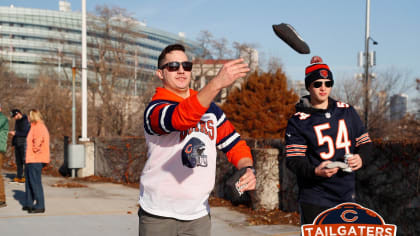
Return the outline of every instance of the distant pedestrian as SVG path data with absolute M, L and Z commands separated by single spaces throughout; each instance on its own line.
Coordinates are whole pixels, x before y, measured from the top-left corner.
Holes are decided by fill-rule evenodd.
M 42 119 L 41 113 L 37 109 L 32 109 L 29 114 L 29 119 L 31 123 L 31 127 L 27 137 L 26 167 L 25 170 L 26 179 L 25 188 L 25 198 L 26 202 L 22 210 L 26 210 L 30 213 L 43 213 L 45 210 L 44 196 L 41 176 L 42 168 L 50 162 L 49 133 Z
M 13 181 L 23 183 L 25 182 L 24 173 L 25 158 L 26 142 L 26 138 L 28 134 L 30 127 L 29 121 L 26 115 L 22 113 L 19 109 L 13 109 L 11 112 L 11 117 L 15 119 L 15 130 L 9 132 L 13 137 L 12 144 L 15 148 L 15 158 L 17 169 L 17 174 Z
M 1 174 L 3 157 L 7 149 L 7 143 L 8 137 L 9 125 L 7 117 L 2 113 L 2 108 L 0 103 L 0 208 L 3 207 L 7 206 L 6 204 L 6 200 L 4 184 L 2 175 Z

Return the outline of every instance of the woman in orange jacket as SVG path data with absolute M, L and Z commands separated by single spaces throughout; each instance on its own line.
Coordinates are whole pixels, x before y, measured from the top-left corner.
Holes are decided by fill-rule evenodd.
M 31 123 L 31 127 L 27 137 L 26 163 L 25 176 L 26 176 L 25 191 L 26 204 L 22 209 L 28 211 L 28 213 L 41 213 L 45 212 L 44 194 L 43 191 L 41 175 L 42 169 L 46 164 L 50 162 L 49 134 L 48 130 L 43 121 L 41 113 L 37 109 L 32 109 L 29 114 L 29 119 Z

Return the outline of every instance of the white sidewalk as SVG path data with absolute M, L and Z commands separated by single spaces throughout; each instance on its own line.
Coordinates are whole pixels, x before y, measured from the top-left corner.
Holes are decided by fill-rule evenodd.
M 51 177 L 42 175 L 46 209 L 46 213 L 29 214 L 23 210 L 25 185 L 17 183 L 10 182 L 14 174 L 2 171 L 5 182 L 7 207 L 0 209 L 0 236 L 19 236 L 23 235 L 40 236 L 70 235 L 85 236 L 113 236 L 117 235 L 138 236 L 137 200 L 139 191 L 140 190 L 122 185 L 109 183 L 78 182 L 70 178 Z M 212 235 L 219 236 L 244 236 L 267 235 L 299 235 L 299 227 L 288 225 L 248 226 L 244 214 L 222 207 L 211 207 L 212 221 Z M 86 186 L 75 188 L 54 187 L 55 184 L 76 182 Z

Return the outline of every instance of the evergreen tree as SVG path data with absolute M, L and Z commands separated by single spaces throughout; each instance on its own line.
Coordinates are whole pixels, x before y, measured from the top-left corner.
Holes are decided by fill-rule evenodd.
M 231 121 L 237 130 L 243 137 L 262 138 L 284 138 L 285 131 L 287 124 L 287 120 L 294 114 L 295 110 L 294 106 L 298 100 L 298 95 L 295 94 L 293 90 L 287 88 L 287 79 L 285 74 L 280 67 L 275 73 L 261 73 L 257 71 L 251 74 L 247 80 L 242 84 L 241 89 L 234 89 L 229 95 L 226 102 L 223 104 L 222 108 L 230 121 Z

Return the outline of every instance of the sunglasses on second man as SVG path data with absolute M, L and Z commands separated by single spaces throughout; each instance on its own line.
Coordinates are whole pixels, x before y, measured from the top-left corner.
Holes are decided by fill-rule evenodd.
M 161 68 L 158 68 L 162 70 L 166 68 L 167 68 L 167 70 L 171 72 L 178 71 L 181 65 L 185 71 L 192 71 L 193 63 L 188 61 L 180 62 L 175 61 L 173 62 L 169 62 L 159 67 Z
M 313 83 L 313 87 L 315 88 L 319 88 L 321 87 L 323 83 L 326 85 L 324 86 L 329 88 L 333 86 L 333 81 L 316 81 L 314 82 Z

